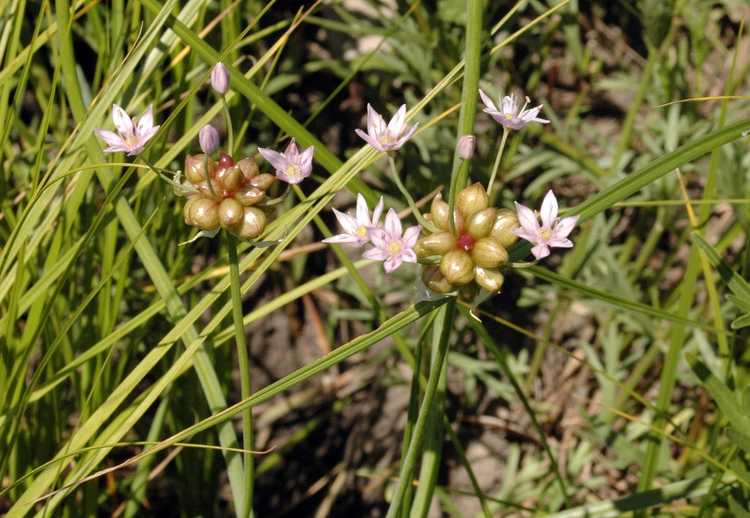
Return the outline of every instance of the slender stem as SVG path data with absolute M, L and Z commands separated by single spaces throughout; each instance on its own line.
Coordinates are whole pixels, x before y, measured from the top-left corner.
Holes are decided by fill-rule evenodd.
M 437 232 L 438 230 L 428 221 L 420 213 L 413 198 L 402 183 L 396 168 L 395 162 L 392 156 L 389 153 L 388 158 L 390 169 L 393 181 L 395 182 L 399 190 L 406 200 L 408 205 L 416 219 L 422 227 L 432 232 Z
M 228 104 L 225 96 L 223 94 L 221 97 L 223 110 L 226 123 L 228 139 L 228 144 L 227 148 L 231 156 L 234 152 L 234 134 L 232 122 Z
M 508 128 L 503 126 L 503 135 L 499 146 L 497 155 L 494 162 L 490 179 L 488 184 L 487 193 L 491 200 L 493 185 L 501 163 L 504 149 L 509 132 Z
M 415 424 L 412 437 L 405 457 L 402 462 L 397 489 L 387 513 L 386 518 L 395 518 L 401 515 L 401 511 L 407 486 L 411 484 L 418 457 L 424 437 L 426 424 L 429 417 L 437 390 L 443 364 L 446 358 L 449 346 L 448 345 L 455 309 L 455 299 L 450 299 L 441 311 L 440 319 L 443 325 L 437 324 L 434 329 L 440 333 L 438 352 L 432 365 L 423 399 L 419 409 L 417 420 Z
M 227 239 L 230 273 L 232 308 L 241 384 L 241 397 L 243 401 L 251 396 L 251 380 L 248 354 L 244 329 L 241 288 L 237 250 L 237 239 L 227 232 Z M 240 514 L 247 517 L 253 516 L 252 505 L 253 501 L 254 471 L 254 460 L 251 452 L 254 448 L 253 441 L 253 435 L 252 408 L 246 408 L 242 414 L 242 423 L 244 456 L 245 482 L 246 489 L 244 507 Z

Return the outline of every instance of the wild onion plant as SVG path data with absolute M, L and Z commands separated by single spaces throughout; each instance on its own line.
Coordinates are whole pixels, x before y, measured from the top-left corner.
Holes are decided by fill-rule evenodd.
M 0 460 L 0 512 L 8 516 L 560 516 L 747 516 L 750 505 L 750 433 L 747 334 L 750 318 L 748 211 L 750 170 L 746 7 L 742 2 L 460 1 L 267 2 L 18 0 L 6 3 L 0 28 Z

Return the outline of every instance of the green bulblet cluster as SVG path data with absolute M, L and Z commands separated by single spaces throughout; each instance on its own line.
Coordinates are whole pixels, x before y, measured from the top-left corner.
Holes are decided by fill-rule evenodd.
M 487 193 L 481 184 L 476 183 L 462 190 L 457 196 L 454 217 L 454 228 L 450 229 L 450 207 L 439 194 L 433 200 L 430 213 L 424 216 L 439 230 L 422 236 L 414 249 L 420 262 L 426 265 L 423 272 L 423 281 L 430 290 L 440 293 L 446 293 L 458 290 L 464 297 L 473 298 L 479 286 L 492 293 L 497 293 L 501 290 L 504 278 L 500 268 L 509 261 L 507 248 L 518 239 L 513 231 L 520 226 L 514 211 L 490 207 Z
M 235 163 L 231 156 L 221 153 L 218 162 L 203 154 L 188 155 L 185 162 L 185 176 L 195 191 L 189 194 L 183 212 L 185 223 L 209 232 L 223 228 L 242 238 L 253 239 L 261 235 L 265 227 L 269 215 L 263 208 L 263 203 L 267 197 L 267 190 L 272 186 L 276 179 L 275 175 L 259 173 L 258 165 L 252 157 L 244 158 Z

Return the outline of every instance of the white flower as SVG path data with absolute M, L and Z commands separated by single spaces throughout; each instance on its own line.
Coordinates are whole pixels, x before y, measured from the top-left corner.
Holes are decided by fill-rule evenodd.
M 384 268 L 387 273 L 394 271 L 404 262 L 416 263 L 417 257 L 413 249 L 421 232 L 421 226 L 411 226 L 402 234 L 402 225 L 395 210 L 391 208 L 386 215 L 384 228 L 372 229 L 370 235 L 370 239 L 374 247 L 363 254 L 364 258 L 384 261 Z
M 149 106 L 142 116 L 138 119 L 132 119 L 123 108 L 116 104 L 113 104 L 112 113 L 112 117 L 117 133 L 101 129 L 96 129 L 96 134 L 109 145 L 104 151 L 109 153 L 118 152 L 125 152 L 130 156 L 137 155 L 158 130 L 160 126 L 153 126 L 153 117 L 152 106 Z
M 519 110 L 519 103 L 514 94 L 502 97 L 499 103 L 503 109 L 499 109 L 487 94 L 485 94 L 480 88 L 479 93 L 482 100 L 485 105 L 484 112 L 492 116 L 492 118 L 505 127 L 516 130 L 523 129 L 528 123 L 535 122 L 546 124 L 551 121 L 537 117 L 543 106 L 543 104 L 527 110 L 526 107 L 530 102 L 530 98 L 526 97 L 526 102 Z
M 375 111 L 368 102 L 367 109 L 367 133 L 360 129 L 354 130 L 358 135 L 373 147 L 379 151 L 386 152 L 400 149 L 412 136 L 416 130 L 417 125 L 410 126 L 406 122 L 406 105 L 402 105 L 393 116 L 387 125 L 382 116 Z
M 370 234 L 373 229 L 379 228 L 380 220 L 383 208 L 383 198 L 381 197 L 379 202 L 375 207 L 371 216 L 364 196 L 360 193 L 357 197 L 356 217 L 351 216 L 339 211 L 334 208 L 333 210 L 340 225 L 344 232 L 323 240 L 326 243 L 352 244 L 360 247 L 370 241 Z
M 283 154 L 267 148 L 258 148 L 259 153 L 275 168 L 277 177 L 282 181 L 291 184 L 297 184 L 310 175 L 312 170 L 312 161 L 315 147 L 311 146 L 300 153 L 294 139 L 292 139 Z
M 545 196 L 540 211 L 542 223 L 540 227 L 536 213 L 525 206 L 515 202 L 520 227 L 513 231 L 517 236 L 530 242 L 535 245 L 531 250 L 536 259 L 541 259 L 549 255 L 551 247 L 571 248 L 574 244 L 567 238 L 577 223 L 578 216 L 573 216 L 560 219 L 558 215 L 558 206 L 556 198 L 552 190 L 549 190 Z

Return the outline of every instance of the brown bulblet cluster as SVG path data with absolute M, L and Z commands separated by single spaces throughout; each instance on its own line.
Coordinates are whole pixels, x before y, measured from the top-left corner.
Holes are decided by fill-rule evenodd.
M 258 165 L 252 157 L 244 158 L 235 163 L 231 156 L 221 153 L 218 162 L 203 154 L 187 156 L 185 163 L 185 176 L 196 190 L 189 196 L 183 211 L 186 224 L 194 226 L 206 231 L 214 231 L 221 227 L 242 238 L 252 239 L 261 235 L 265 227 L 268 217 L 267 213 L 260 207 L 266 198 L 266 193 L 276 180 L 273 174 L 259 174 Z
M 470 298 L 476 293 L 477 285 L 492 293 L 500 292 L 504 279 L 500 269 L 508 260 L 507 248 L 518 239 L 513 231 L 520 226 L 514 211 L 490 207 L 487 193 L 481 184 L 476 183 L 462 190 L 457 196 L 454 216 L 455 230 L 451 231 L 449 219 L 450 207 L 439 194 L 433 200 L 430 213 L 425 216 L 439 231 L 421 236 L 415 248 L 419 261 L 426 265 L 423 272 L 423 281 L 430 290 L 440 293 L 446 293 L 457 290 L 463 295 Z

